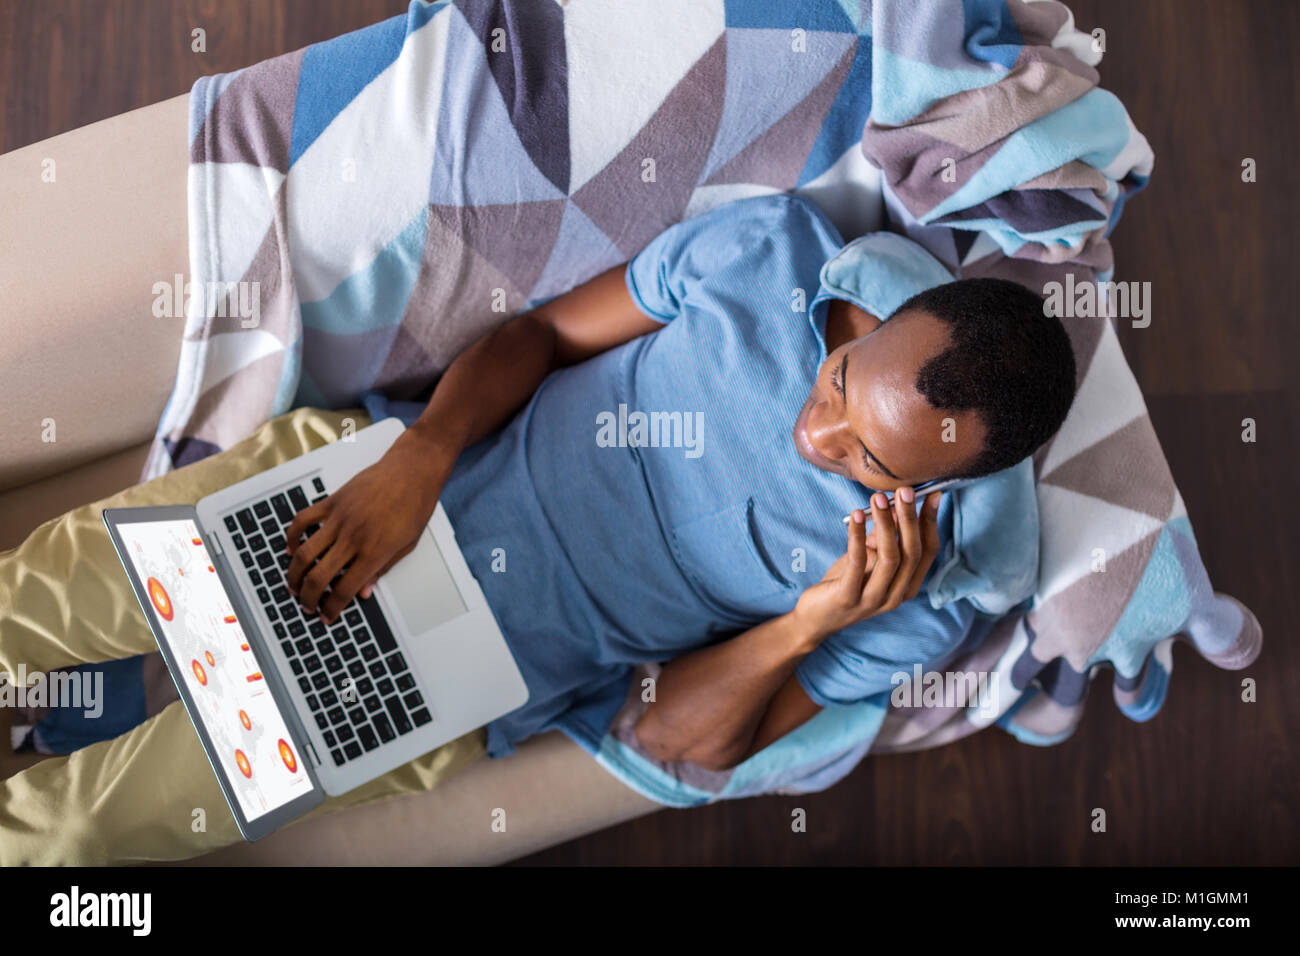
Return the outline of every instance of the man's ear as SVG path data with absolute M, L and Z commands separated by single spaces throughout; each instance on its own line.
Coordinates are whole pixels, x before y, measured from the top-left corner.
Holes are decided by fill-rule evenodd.
M 835 299 L 827 316 L 827 334 L 828 341 L 844 342 L 859 339 L 873 332 L 884 323 L 881 319 L 844 299 Z

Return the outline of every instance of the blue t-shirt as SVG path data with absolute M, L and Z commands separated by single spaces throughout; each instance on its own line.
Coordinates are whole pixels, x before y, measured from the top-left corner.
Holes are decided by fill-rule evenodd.
M 813 202 L 783 193 L 735 201 L 666 229 L 628 264 L 626 283 L 637 305 L 665 327 L 548 377 L 525 408 L 502 431 L 465 450 L 441 496 L 467 562 L 479 581 L 531 692 L 528 703 L 488 725 L 488 753 L 499 758 L 529 735 L 557 726 L 593 753 L 623 701 L 635 663 L 668 660 L 786 612 L 846 549 L 843 515 L 865 503 L 868 492 L 847 478 L 819 470 L 797 454 L 790 432 L 826 353 L 823 333 L 828 294 L 818 273 L 844 241 Z M 965 638 L 977 613 L 965 599 L 936 608 L 925 591 L 899 608 L 833 635 L 799 665 L 796 676 L 811 699 L 823 706 L 860 701 L 890 688 L 892 674 L 941 661 Z M 950 496 L 945 496 L 939 528 L 951 530 Z

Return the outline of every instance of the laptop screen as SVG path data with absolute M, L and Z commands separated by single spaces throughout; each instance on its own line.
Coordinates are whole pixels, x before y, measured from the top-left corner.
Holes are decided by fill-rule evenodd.
M 162 629 L 164 639 L 195 704 L 190 716 L 202 723 L 213 744 L 212 761 L 221 764 L 247 819 L 253 820 L 313 790 L 313 786 L 242 627 L 229 600 L 195 522 L 187 519 L 118 524 L 117 530 Z

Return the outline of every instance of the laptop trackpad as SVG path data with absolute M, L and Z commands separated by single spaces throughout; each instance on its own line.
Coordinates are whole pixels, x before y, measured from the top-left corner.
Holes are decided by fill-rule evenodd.
M 467 609 L 435 541 L 426 526 L 416 548 L 381 578 L 390 598 L 389 605 L 402 620 L 409 635 L 419 635 L 466 613 Z

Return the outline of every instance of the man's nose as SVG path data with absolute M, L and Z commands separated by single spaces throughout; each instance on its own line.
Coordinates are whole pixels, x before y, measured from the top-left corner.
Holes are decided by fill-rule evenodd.
M 827 407 L 823 405 L 818 409 L 814 409 L 810 415 L 807 427 L 807 434 L 809 441 L 818 452 L 829 459 L 839 461 L 843 456 L 840 450 L 842 444 L 841 435 L 846 423 L 836 420 L 834 416 L 827 414 Z

